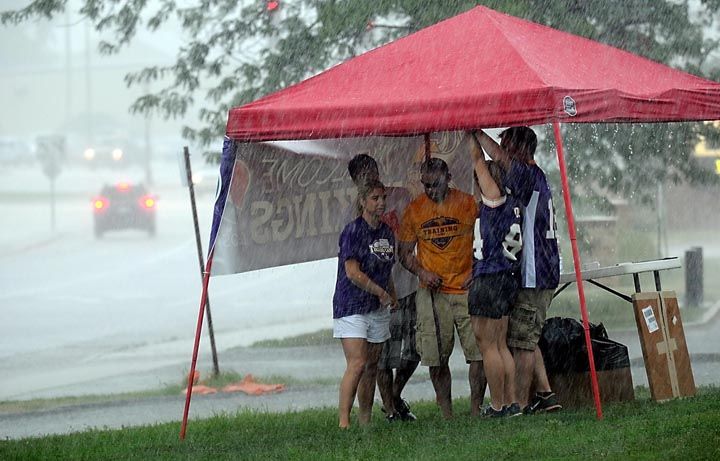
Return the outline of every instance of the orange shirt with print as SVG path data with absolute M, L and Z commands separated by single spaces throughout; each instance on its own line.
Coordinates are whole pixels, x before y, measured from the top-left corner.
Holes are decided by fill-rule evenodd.
M 442 203 L 435 203 L 425 193 L 409 204 L 403 216 L 398 237 L 398 241 L 417 243 L 417 259 L 422 267 L 439 275 L 443 281 L 440 291 L 447 293 L 465 293 L 461 286 L 471 276 L 473 247 L 473 226 L 478 213 L 476 202 L 472 196 L 456 189 L 449 189 L 447 195 Z

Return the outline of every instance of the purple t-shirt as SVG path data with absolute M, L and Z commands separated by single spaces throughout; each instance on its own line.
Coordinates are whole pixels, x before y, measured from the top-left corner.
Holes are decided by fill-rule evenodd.
M 339 318 L 352 315 L 368 313 L 380 307 L 379 298 L 353 284 L 347 276 L 345 269 L 345 262 L 352 259 L 358 261 L 361 271 L 382 288 L 387 290 L 390 281 L 392 268 L 395 261 L 395 239 L 392 229 L 386 224 L 381 222 L 378 228 L 374 229 L 360 216 L 346 226 L 342 232 L 339 239 L 338 267 L 335 291 L 333 298 L 333 318 Z

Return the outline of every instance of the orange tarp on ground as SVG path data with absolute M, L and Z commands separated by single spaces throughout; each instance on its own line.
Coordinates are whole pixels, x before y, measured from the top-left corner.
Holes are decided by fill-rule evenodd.
M 222 388 L 222 392 L 244 392 L 250 395 L 259 395 L 271 393 L 281 392 L 285 390 L 285 384 L 263 384 L 255 382 L 253 375 L 248 374 L 240 382 L 227 385 Z
M 224 386 L 220 392 L 243 392 L 249 395 L 261 395 L 271 393 L 283 392 L 286 388 L 284 384 L 267 384 L 257 383 L 252 374 L 247 374 L 241 381 Z M 200 375 L 196 370 L 193 379 L 192 394 L 199 394 L 203 395 L 214 394 L 218 392 L 217 388 L 210 387 L 202 384 L 198 384 Z M 181 394 L 186 394 L 188 389 L 184 389 Z

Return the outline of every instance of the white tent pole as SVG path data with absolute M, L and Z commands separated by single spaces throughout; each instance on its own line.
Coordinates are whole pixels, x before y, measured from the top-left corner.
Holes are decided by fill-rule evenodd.
M 567 169 L 563 151 L 562 139 L 559 122 L 554 121 L 553 126 L 561 178 L 563 196 L 564 200 L 568 229 L 572 250 L 574 267 L 578 294 L 588 356 L 592 390 L 596 409 L 597 419 L 603 419 L 599 388 L 595 366 L 589 327 L 589 321 L 587 311 L 583 284 L 581 274 L 581 262 L 579 252 L 577 245 L 577 241 L 574 217 L 567 175 Z

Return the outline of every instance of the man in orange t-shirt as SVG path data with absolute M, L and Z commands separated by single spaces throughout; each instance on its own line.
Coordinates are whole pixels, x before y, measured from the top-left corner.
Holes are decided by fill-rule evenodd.
M 430 376 L 436 393 L 437 401 L 445 418 L 452 418 L 451 375 L 448 362 L 454 346 L 454 333 L 456 329 L 469 367 L 469 375 L 471 395 L 471 413 L 478 416 L 484 395 L 485 385 L 481 356 L 471 327 L 465 283 L 471 277 L 474 223 L 479 211 L 473 196 L 449 187 L 450 175 L 447 164 L 440 158 L 430 158 L 421 165 L 421 179 L 426 193 L 412 201 L 404 213 L 398 237 L 400 261 L 408 270 L 418 276 L 420 284 L 416 297 L 417 313 L 417 349 L 420 355 L 422 365 L 429 366 Z

